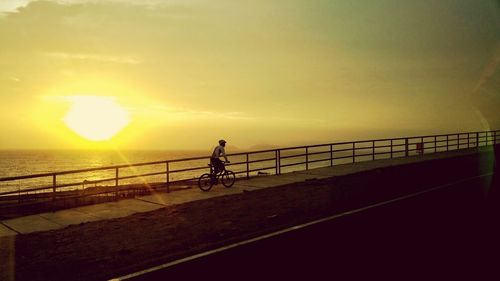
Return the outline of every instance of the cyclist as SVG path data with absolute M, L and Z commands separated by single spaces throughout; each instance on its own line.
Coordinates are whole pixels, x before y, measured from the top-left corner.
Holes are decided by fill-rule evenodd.
M 225 147 L 226 141 L 222 139 L 220 141 L 219 139 L 219 144 L 214 150 L 210 159 L 211 163 L 212 164 L 214 168 L 214 172 L 212 176 L 212 180 L 215 180 L 215 175 L 221 171 L 225 170 L 224 164 L 219 158 L 220 156 L 224 157 L 226 163 L 230 163 L 230 162 L 227 157 L 225 151 Z

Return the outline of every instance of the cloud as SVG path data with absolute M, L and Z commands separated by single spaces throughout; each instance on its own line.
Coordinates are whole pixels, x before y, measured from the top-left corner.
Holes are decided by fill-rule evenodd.
M 159 116 L 166 115 L 170 117 L 175 117 L 181 119 L 208 120 L 206 119 L 215 120 L 256 120 L 257 118 L 250 116 L 243 112 L 235 111 L 219 111 L 199 110 L 181 107 L 168 106 L 160 105 L 151 105 L 153 106 L 139 107 L 134 107 L 132 110 L 135 112 L 140 112 L 143 114 Z
M 16 83 L 22 82 L 20 81 L 22 80 L 17 77 L 12 76 L 10 77 L 5 78 L 5 80 Z
M 31 3 L 40 1 L 51 2 L 64 5 L 87 4 L 100 4 L 104 3 L 119 4 L 133 5 L 142 6 L 147 6 L 152 7 L 160 5 L 182 4 L 186 1 L 174 0 L 176 1 L 154 0 L 2 0 L 0 3 L 0 14 L 5 13 L 10 13 L 17 12 L 19 8 L 25 7 Z
M 53 52 L 49 53 L 46 53 L 46 55 L 52 58 L 55 58 L 69 60 L 87 60 L 99 62 L 106 62 L 122 64 L 140 64 L 141 60 L 133 57 L 125 56 L 119 56 L 99 55 L 95 54 L 75 53 Z

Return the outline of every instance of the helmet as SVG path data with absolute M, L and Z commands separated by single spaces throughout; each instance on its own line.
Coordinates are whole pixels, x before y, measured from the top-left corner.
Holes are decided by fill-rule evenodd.
M 222 139 L 218 141 L 221 146 L 223 144 L 226 143 L 226 141 Z

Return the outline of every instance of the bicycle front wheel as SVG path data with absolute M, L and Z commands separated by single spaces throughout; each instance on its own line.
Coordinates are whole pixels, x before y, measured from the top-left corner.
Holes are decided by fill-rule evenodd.
M 221 178 L 222 184 L 226 187 L 230 187 L 234 184 L 235 180 L 235 176 L 234 172 L 227 170 L 222 174 L 222 180 Z
M 209 191 L 212 187 L 212 182 L 210 174 L 206 173 L 205 172 L 198 180 L 198 185 L 201 190 L 205 191 Z

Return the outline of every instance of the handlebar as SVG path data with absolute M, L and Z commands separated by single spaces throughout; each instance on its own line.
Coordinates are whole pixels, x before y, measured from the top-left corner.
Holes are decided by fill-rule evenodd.
M 225 162 L 227 161 L 221 161 L 223 164 L 230 163 L 230 161 Z M 207 164 L 210 166 L 213 166 L 212 163 Z

